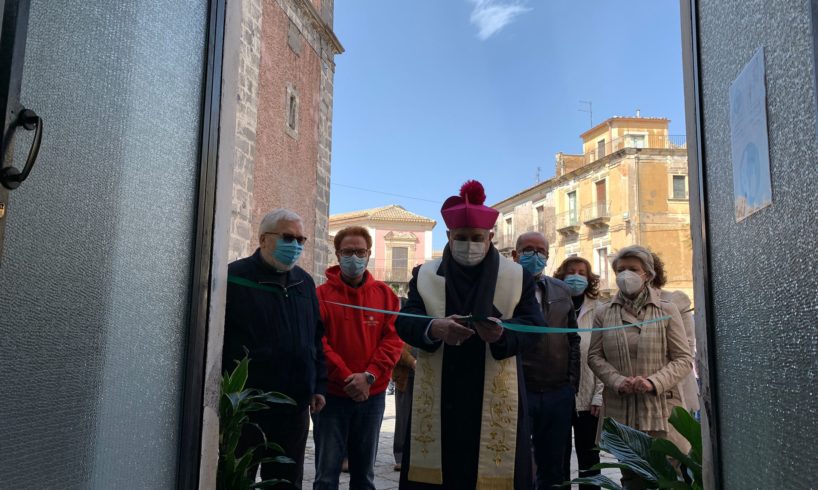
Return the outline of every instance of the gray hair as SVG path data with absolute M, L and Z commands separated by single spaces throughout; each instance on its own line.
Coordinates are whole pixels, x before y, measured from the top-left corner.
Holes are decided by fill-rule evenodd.
M 525 238 L 529 236 L 536 235 L 542 238 L 545 244 L 546 251 L 548 250 L 550 245 L 548 241 L 543 234 L 535 231 L 529 231 L 531 232 L 526 232 L 518 236 L 516 241 L 515 248 L 519 253 L 521 246 L 522 242 Z
M 615 271 L 616 269 L 617 262 L 622 259 L 629 258 L 636 258 L 641 261 L 645 270 L 649 276 L 650 281 L 656 276 L 652 254 L 650 250 L 644 247 L 637 245 L 631 245 L 618 251 L 612 262 L 612 267 Z
M 267 213 L 261 221 L 259 227 L 259 235 L 271 232 L 276 229 L 281 221 L 294 222 L 302 222 L 302 218 L 294 212 L 285 208 L 278 208 Z

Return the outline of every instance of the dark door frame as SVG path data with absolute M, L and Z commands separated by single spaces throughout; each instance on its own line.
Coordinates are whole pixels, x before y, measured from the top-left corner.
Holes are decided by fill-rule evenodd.
M 691 230 L 694 258 L 693 262 L 696 328 L 696 336 L 701 383 L 701 403 L 703 438 L 703 471 L 705 475 L 705 488 L 721 488 L 722 478 L 720 467 L 720 442 L 715 341 L 715 329 L 713 323 L 713 302 L 710 275 L 710 260 L 708 236 L 709 224 L 706 204 L 708 200 L 704 124 L 702 109 L 698 0 L 680 0 L 680 10 L 687 141 L 688 152 Z
M 216 199 L 216 178 L 217 174 L 223 61 L 226 0 L 209 0 L 208 25 L 202 106 L 200 160 L 195 238 L 195 251 L 193 257 L 190 308 L 186 349 L 184 390 L 182 406 L 177 481 L 177 489 L 195 489 L 199 487 L 203 418 L 203 401 L 205 385 L 206 347 L 209 329 L 208 324 Z

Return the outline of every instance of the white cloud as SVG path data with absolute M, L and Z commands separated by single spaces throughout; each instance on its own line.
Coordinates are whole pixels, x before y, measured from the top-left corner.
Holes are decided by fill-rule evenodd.
M 469 0 L 474 4 L 474 8 L 471 14 L 470 20 L 478 29 L 478 36 L 481 40 L 485 40 L 501 30 L 513 21 L 517 16 L 530 10 L 529 8 L 523 6 L 519 1 L 487 0 Z

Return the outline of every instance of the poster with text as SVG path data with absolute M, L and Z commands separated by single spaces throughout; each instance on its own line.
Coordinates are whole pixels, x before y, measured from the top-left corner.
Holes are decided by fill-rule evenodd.
M 759 48 L 751 59 L 731 85 L 730 90 L 730 119 L 735 209 L 736 222 L 741 221 L 772 203 L 772 196 L 769 153 L 764 54 L 763 48 Z

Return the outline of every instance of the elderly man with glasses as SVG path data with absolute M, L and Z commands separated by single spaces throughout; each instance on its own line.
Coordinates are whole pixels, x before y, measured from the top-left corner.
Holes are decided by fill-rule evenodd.
M 395 316 L 387 312 L 399 310 L 399 299 L 388 285 L 375 279 L 367 270 L 372 244 L 371 234 L 365 227 L 352 226 L 340 230 L 334 237 L 335 252 L 339 263 L 326 271 L 327 282 L 318 288 L 321 313 L 325 327 L 324 347 L 328 368 L 328 392 L 326 406 L 322 413 L 314 416 L 314 436 L 316 452 L 316 475 L 313 489 L 338 489 L 343 458 L 348 455 L 351 489 L 375 489 L 374 468 L 385 404 L 385 393 L 394 367 L 400 356 L 403 344 L 394 328 Z
M 564 482 L 564 453 L 570 441 L 575 396 L 578 389 L 580 377 L 580 336 L 576 333 L 541 335 L 535 347 L 523 354 L 523 364 L 536 469 L 536 489 L 549 488 Z M 548 243 L 540 232 L 528 232 L 519 236 L 511 257 L 535 277 L 537 287 L 536 296 L 548 327 L 577 328 L 577 321 L 570 288 L 564 282 L 547 276 L 543 273 L 548 257 Z
M 280 445 L 295 464 L 263 463 L 261 469 L 262 479 L 285 479 L 301 489 L 305 451 L 309 428 L 309 414 L 320 412 L 325 403 L 326 381 L 327 375 L 322 343 L 324 331 L 313 280 L 307 272 L 295 265 L 301 254 L 306 240 L 301 218 L 294 212 L 284 209 L 277 209 L 265 215 L 259 226 L 259 247 L 252 256 L 229 263 L 223 358 L 223 370 L 229 370 L 248 350 L 250 359 L 247 387 L 284 393 L 295 400 L 296 406 L 274 404 L 269 409 L 251 413 L 251 421 L 264 431 L 267 441 Z M 240 442 L 238 453 L 263 442 L 260 433 L 255 429 L 245 431 Z M 282 488 L 293 488 L 282 484 Z

